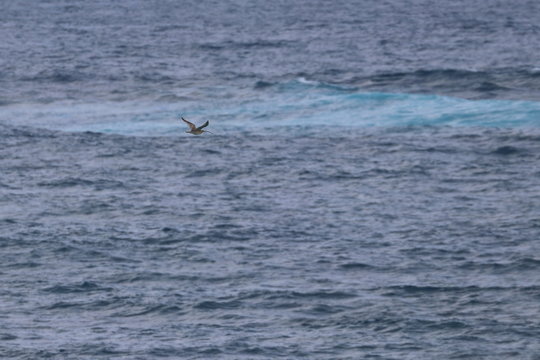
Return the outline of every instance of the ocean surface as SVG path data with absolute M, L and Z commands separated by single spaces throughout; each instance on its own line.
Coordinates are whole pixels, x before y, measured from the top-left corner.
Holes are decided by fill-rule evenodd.
M 5 359 L 425 359 L 540 359 L 540 3 L 536 1 L 430 1 L 424 0 L 306 1 L 139 1 L 19 0 L 0 2 L 0 358 Z M 212 134 L 188 135 L 180 115 L 199 125 L 209 119 Z

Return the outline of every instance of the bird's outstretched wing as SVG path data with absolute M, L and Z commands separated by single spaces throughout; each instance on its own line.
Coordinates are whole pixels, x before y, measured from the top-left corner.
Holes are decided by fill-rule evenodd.
M 192 123 L 188 121 L 182 117 L 181 118 L 189 127 L 191 131 L 195 130 L 197 129 L 195 125 Z
M 209 125 L 209 121 L 206 121 L 205 123 L 197 128 L 197 130 L 200 130 L 204 128 Z

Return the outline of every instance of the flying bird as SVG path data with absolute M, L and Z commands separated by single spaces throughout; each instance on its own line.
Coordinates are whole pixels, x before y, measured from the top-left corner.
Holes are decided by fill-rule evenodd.
M 190 130 L 187 130 L 186 133 L 189 133 L 195 135 L 199 135 L 205 132 L 211 133 L 210 131 L 206 130 L 201 130 L 204 128 L 208 126 L 209 125 L 209 121 L 207 121 L 202 125 L 198 127 L 197 127 L 192 123 L 181 117 L 182 120 L 189 126 Z

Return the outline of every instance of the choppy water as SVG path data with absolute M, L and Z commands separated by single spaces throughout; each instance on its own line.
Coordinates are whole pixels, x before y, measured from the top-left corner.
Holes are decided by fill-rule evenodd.
M 103 1 L 19 1 L 0 4 L 0 333 L 0 357 L 8 359 L 301 359 L 540 359 L 540 137 L 539 6 L 534 1 L 468 3 L 415 1 L 213 2 L 125 1 L 121 5 Z M 214 135 L 190 136 L 176 118 L 180 113 L 199 124 L 208 119 Z

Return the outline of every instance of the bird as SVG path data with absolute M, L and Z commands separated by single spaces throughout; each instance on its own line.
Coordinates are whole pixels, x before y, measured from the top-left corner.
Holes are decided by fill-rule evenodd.
M 192 123 L 181 117 L 182 120 L 186 123 L 187 123 L 190 129 L 185 132 L 188 133 L 195 135 L 199 135 L 203 133 L 204 132 L 213 133 L 207 130 L 201 130 L 204 128 L 208 126 L 209 125 L 209 121 L 207 121 L 202 125 L 198 127 L 197 127 Z

